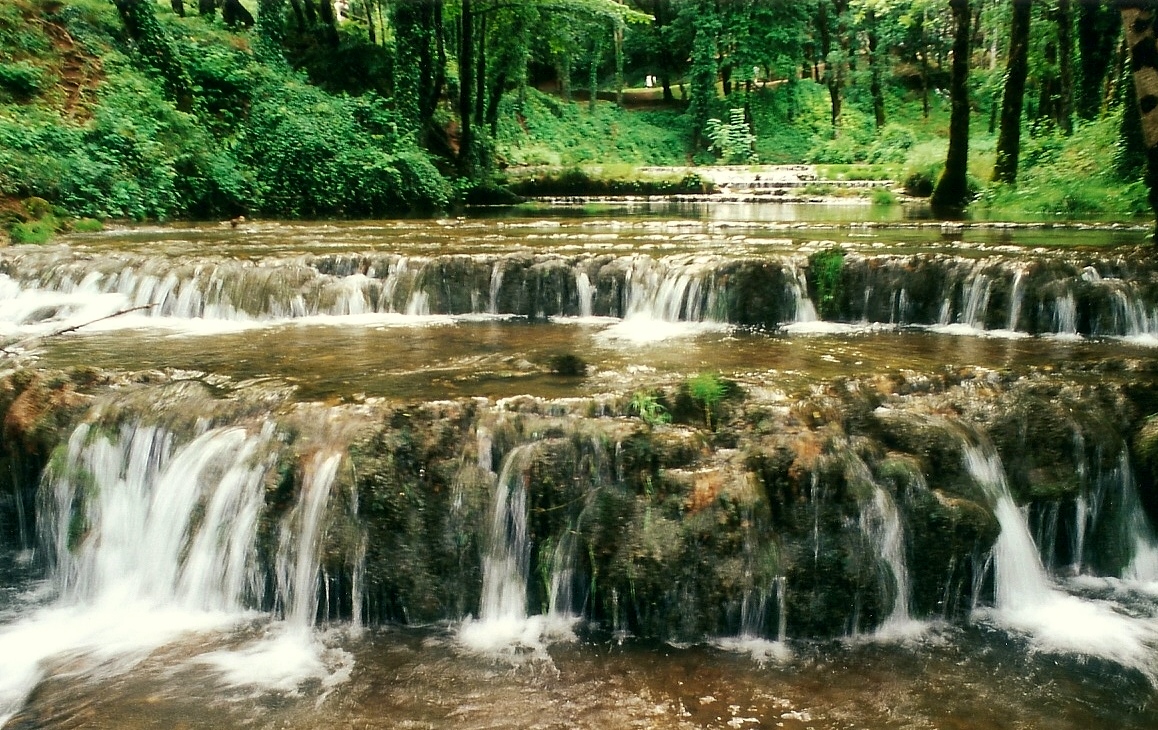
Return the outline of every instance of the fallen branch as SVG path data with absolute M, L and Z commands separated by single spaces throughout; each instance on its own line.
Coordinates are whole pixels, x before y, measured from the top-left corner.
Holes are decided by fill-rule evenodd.
M 154 308 L 157 304 L 151 303 L 122 310 L 85 322 L 67 327 L 42 335 L 35 335 L 0 347 L 0 353 L 10 356 L 18 355 L 18 350 L 25 344 L 36 340 L 40 340 L 58 336 L 110 319 L 134 312 Z

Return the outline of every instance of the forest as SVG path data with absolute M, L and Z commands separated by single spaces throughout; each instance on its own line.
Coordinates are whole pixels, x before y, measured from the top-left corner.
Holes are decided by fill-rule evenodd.
M 1142 109 L 1154 100 L 1131 79 L 1155 54 L 1147 3 L 1004 0 L 521 0 L 169 0 L 6 0 L 0 7 L 0 225 L 14 242 L 46 241 L 57 230 L 98 228 L 107 220 L 370 217 L 446 210 L 465 203 L 508 203 L 533 193 L 632 193 L 705 191 L 712 187 L 694 168 L 713 165 L 816 164 L 815 194 L 830 194 L 826 179 L 893 180 L 872 190 L 872 204 L 891 205 L 901 197 L 925 197 L 941 215 L 1045 215 L 1123 219 L 1150 214 Z M 1143 16 L 1124 29 L 1123 17 Z

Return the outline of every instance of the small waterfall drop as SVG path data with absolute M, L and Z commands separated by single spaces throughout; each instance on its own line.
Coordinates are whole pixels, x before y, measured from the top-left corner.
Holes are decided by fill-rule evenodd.
M 976 483 L 984 489 L 993 502 L 995 514 L 1001 529 L 993 554 L 996 609 L 982 613 L 1008 629 L 1029 635 L 1036 646 L 1044 650 L 1096 655 L 1139 670 L 1153 680 L 1158 679 L 1148 648 L 1158 640 L 1158 634 L 1150 624 L 1119 614 L 1111 604 L 1067 594 L 1049 580 L 1033 540 L 1025 516 L 1013 500 L 999 455 L 988 441 L 981 438 L 975 442 L 967 440 L 963 447 L 965 466 Z
M 505 458 L 498 477 L 491 510 L 487 549 L 483 559 L 483 584 L 478 620 L 466 620 L 460 631 L 460 639 L 470 648 L 485 652 L 503 651 L 521 646 L 539 648 L 539 625 L 527 619 L 527 585 L 531 553 L 527 521 L 527 495 L 524 474 L 536 447 L 532 444 L 524 444 L 513 449 Z
M 865 506 L 866 510 L 862 514 L 862 527 L 877 546 L 881 558 L 889 568 L 893 578 L 895 590 L 892 606 L 886 618 L 879 628 L 878 634 L 889 635 L 908 632 L 920 625 L 911 618 L 909 607 L 911 596 L 910 581 L 905 559 L 905 539 L 900 514 L 891 495 L 878 485 L 874 485 L 873 498 Z
M 287 623 L 295 630 L 303 631 L 313 626 L 318 608 L 318 587 L 320 564 L 319 552 L 324 531 L 323 518 L 342 455 L 334 452 L 320 452 L 307 464 L 299 502 L 286 518 L 282 530 L 276 559 L 279 593 L 285 603 L 283 608 Z

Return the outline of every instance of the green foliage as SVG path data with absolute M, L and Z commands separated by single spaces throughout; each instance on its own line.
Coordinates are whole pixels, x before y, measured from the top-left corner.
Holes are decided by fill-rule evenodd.
M 809 271 L 816 290 L 818 308 L 823 316 L 827 318 L 835 317 L 838 313 L 838 308 L 843 286 L 842 271 L 845 252 L 839 248 L 829 248 L 812 254 L 809 258 Z
M 633 394 L 629 409 L 635 413 L 650 427 L 671 422 L 671 415 L 663 405 L 659 403 L 655 395 L 645 391 L 638 391 Z
M 732 108 L 729 114 L 729 121 L 725 123 L 716 118 L 709 119 L 705 131 L 711 148 L 725 164 L 755 164 L 758 159 L 754 150 L 756 138 L 747 119 L 743 108 Z
M 897 196 L 892 190 L 886 187 L 877 187 L 872 190 L 871 198 L 873 205 L 884 206 L 889 206 L 897 203 Z
M 703 411 L 707 428 L 712 430 L 712 413 L 723 398 L 726 392 L 726 384 L 718 373 L 710 372 L 702 372 L 691 378 L 688 382 L 688 391 L 691 398 Z
M 47 243 L 53 236 L 59 224 L 54 216 L 49 215 L 43 218 L 26 222 L 15 223 L 9 231 L 9 235 L 13 244 L 33 244 L 38 245 Z
M 18 99 L 26 99 L 40 93 L 45 86 L 45 73 L 35 65 L 27 61 L 20 61 L 12 63 L 0 62 L 0 92 L 4 92 Z
M 81 233 L 89 233 L 104 231 L 104 224 L 99 220 L 88 218 L 81 218 L 72 223 L 72 230 Z
M 710 192 L 713 186 L 694 173 L 671 175 L 644 174 L 631 166 L 615 167 L 586 168 L 572 167 L 557 171 L 551 171 L 513 181 L 510 188 L 516 193 L 524 195 L 569 196 L 656 195 L 695 194 Z
M 578 356 L 572 353 L 563 353 L 551 357 L 550 362 L 551 373 L 562 376 L 582 376 L 586 374 L 587 368 L 586 362 Z
M 519 105 L 516 95 L 506 95 L 501 102 L 495 153 L 500 165 L 516 166 L 547 165 L 567 167 L 597 162 L 606 164 L 684 165 L 692 142 L 686 120 L 676 110 L 627 111 L 611 103 L 599 102 L 592 113 L 579 104 L 570 104 L 527 87 L 524 104 Z

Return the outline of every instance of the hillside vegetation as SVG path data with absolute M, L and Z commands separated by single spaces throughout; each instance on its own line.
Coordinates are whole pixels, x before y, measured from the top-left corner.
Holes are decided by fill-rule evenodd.
M 782 51 L 764 51 L 764 71 L 743 81 L 671 62 L 669 97 L 642 82 L 657 57 L 646 16 L 597 0 L 491 7 L 488 61 L 481 61 L 473 124 L 464 129 L 457 46 L 438 38 L 445 64 L 433 60 L 433 37 L 414 33 L 416 6 L 359 5 L 379 12 L 332 25 L 332 37 L 291 16 L 285 2 L 263 2 L 278 12 L 253 27 L 225 25 L 220 15 L 179 17 L 166 2 L 116 0 L 156 18 L 155 36 L 172 49 L 172 65 L 159 63 L 156 48 L 132 36 L 116 4 L 108 0 L 5 0 L 0 6 L 0 225 L 17 242 L 45 241 L 55 230 L 112 219 L 226 219 L 241 215 L 273 217 L 369 217 L 446 209 L 477 189 L 498 189 L 517 176 L 522 192 L 534 192 L 535 178 L 519 171 L 533 167 L 545 182 L 563 177 L 593 190 L 681 190 L 697 183 L 692 179 L 641 188 L 635 166 L 819 163 L 822 177 L 889 179 L 912 195 L 928 195 L 944 166 L 950 126 L 942 51 L 930 86 L 915 82 L 912 61 L 896 55 L 877 86 L 869 83 L 871 66 L 849 62 L 836 123 L 833 77 L 808 63 L 800 38 L 810 38 L 809 15 L 830 0 L 774 7 L 782 33 L 768 38 Z M 1147 212 L 1146 193 L 1125 93 L 1110 94 L 1100 113 L 1075 119 L 1070 131 L 1026 110 L 1018 184 L 992 184 L 1002 73 L 1000 63 L 980 60 L 971 79 L 970 184 L 976 209 L 991 215 L 1135 216 Z M 691 26 L 684 8 L 662 40 L 695 61 L 701 29 Z M 991 49 L 1006 43 L 1001 21 L 1009 3 L 992 0 L 981 14 Z M 614 57 L 600 41 L 588 47 L 580 31 L 609 27 L 625 37 L 621 54 Z M 447 2 L 435 27 L 453 41 L 452 26 L 467 4 Z M 587 74 L 586 92 L 561 87 L 561 46 L 576 78 Z M 421 39 L 421 79 L 414 76 L 413 38 Z M 521 46 L 509 39 L 511 27 L 528 33 Z M 592 83 L 601 92 L 595 104 L 589 103 Z M 527 18 L 551 21 L 536 30 Z M 706 93 L 703 78 L 716 80 Z

